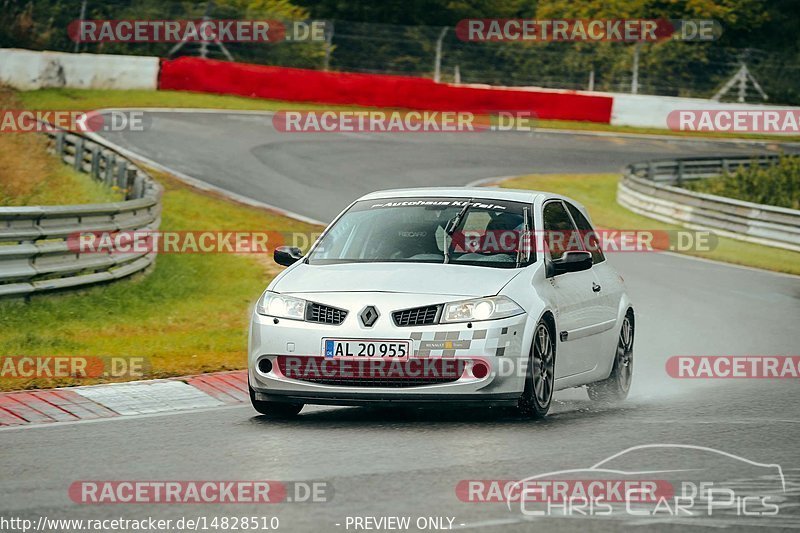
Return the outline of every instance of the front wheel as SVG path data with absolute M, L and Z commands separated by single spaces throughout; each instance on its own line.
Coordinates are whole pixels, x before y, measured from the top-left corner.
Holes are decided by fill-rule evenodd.
M 257 400 L 255 397 L 255 392 L 253 388 L 248 385 L 251 403 L 255 410 L 261 414 L 269 417 L 278 419 L 285 418 L 290 418 L 295 416 L 301 411 L 304 406 L 303 404 L 299 404 L 276 402 Z
M 628 396 L 632 380 L 634 328 L 632 317 L 629 313 L 623 320 L 611 373 L 607 379 L 595 383 L 589 384 L 587 388 L 589 396 L 592 400 L 603 402 L 615 402 L 624 400 Z
M 517 412 L 522 415 L 537 419 L 545 417 L 550 408 L 554 388 L 555 352 L 555 346 L 549 325 L 541 320 L 536 328 L 527 367 L 525 385 L 523 393 L 518 402 Z

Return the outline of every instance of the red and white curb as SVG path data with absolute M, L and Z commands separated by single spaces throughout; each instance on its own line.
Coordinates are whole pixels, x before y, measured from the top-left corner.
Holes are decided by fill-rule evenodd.
M 233 371 L 167 379 L 41 390 L 0 393 L 0 428 L 25 425 L 100 419 L 134 415 L 140 415 L 235 405 L 249 401 L 246 371 Z

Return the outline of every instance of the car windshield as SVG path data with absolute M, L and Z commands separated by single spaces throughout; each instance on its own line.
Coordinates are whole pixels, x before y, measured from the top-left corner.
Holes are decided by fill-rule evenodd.
M 531 247 L 521 246 L 521 237 L 531 230 L 529 204 L 499 200 L 455 198 L 392 198 L 361 201 L 356 203 L 331 227 L 308 256 L 308 264 L 396 262 L 413 263 L 446 263 L 504 268 L 514 268 L 533 262 Z

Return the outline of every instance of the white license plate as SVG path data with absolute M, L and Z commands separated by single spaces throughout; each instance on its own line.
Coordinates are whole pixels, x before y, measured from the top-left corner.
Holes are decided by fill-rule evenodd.
M 323 339 L 323 353 L 325 358 L 342 359 L 346 358 L 383 359 L 383 358 L 400 360 L 407 359 L 411 352 L 411 341 L 407 340 L 370 340 L 348 339 Z

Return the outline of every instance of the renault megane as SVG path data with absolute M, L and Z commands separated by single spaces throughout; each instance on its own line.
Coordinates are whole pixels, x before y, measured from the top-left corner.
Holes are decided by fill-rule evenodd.
M 280 247 L 273 252 L 276 262 L 289 267 L 273 280 L 254 307 L 249 334 L 249 388 L 253 406 L 259 413 L 275 416 L 295 416 L 305 404 L 353 405 L 454 403 L 511 406 L 524 416 L 541 417 L 549 411 L 554 390 L 586 385 L 591 399 L 605 401 L 625 399 L 631 386 L 635 316 L 621 277 L 608 263 L 585 208 L 573 200 L 545 192 L 484 188 L 422 188 L 375 192 L 356 200 L 333 221 L 304 257 L 298 248 Z

